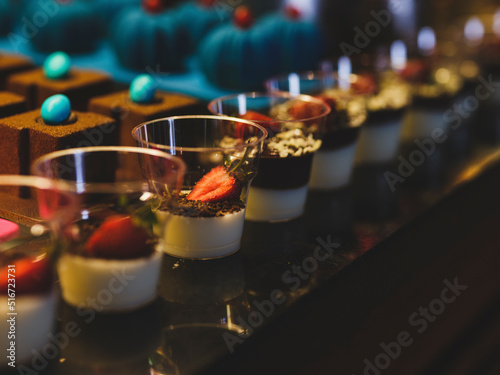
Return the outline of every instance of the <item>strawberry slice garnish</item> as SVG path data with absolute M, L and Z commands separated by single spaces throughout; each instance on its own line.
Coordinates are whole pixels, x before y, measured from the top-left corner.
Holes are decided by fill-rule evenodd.
M 238 200 L 241 193 L 241 186 L 236 177 L 231 175 L 224 166 L 219 166 L 212 169 L 197 182 L 193 189 L 187 197 L 188 200 L 199 200 L 203 202 L 216 202 L 234 200 Z
M 131 259 L 145 256 L 151 253 L 152 247 L 148 240 L 150 237 L 146 229 L 136 224 L 130 216 L 122 215 L 114 215 L 108 217 L 94 233 L 90 236 L 85 245 L 85 251 L 87 255 L 94 257 L 112 259 Z
M 248 111 L 244 114 L 239 116 L 240 118 L 245 119 L 251 121 L 259 122 L 261 121 L 266 122 L 270 122 L 274 121 L 274 119 L 258 112 L 252 111 Z M 260 125 L 265 126 L 266 126 L 265 123 Z
M 239 118 L 255 122 L 265 128 L 269 130 L 273 130 L 277 125 L 277 129 L 279 129 L 278 123 L 272 118 L 268 116 L 255 111 L 247 111 L 245 114 L 239 115 Z M 241 123 L 237 123 L 235 129 L 235 133 L 236 137 L 245 139 L 248 135 L 245 131 L 248 125 Z
M 375 78 L 370 74 L 360 74 L 351 84 L 351 89 L 354 93 L 359 94 L 371 94 L 377 91 L 377 84 Z
M 22 258 L 14 261 L 9 265 L 14 265 L 15 273 L 9 273 L 7 265 L 0 270 L 0 294 L 7 294 L 9 286 L 8 276 L 13 275 L 12 279 L 15 280 L 15 286 L 10 288 L 15 290 L 16 294 L 20 294 L 43 293 L 51 289 L 53 281 L 53 276 L 52 265 L 49 257 L 45 255 L 43 256 Z

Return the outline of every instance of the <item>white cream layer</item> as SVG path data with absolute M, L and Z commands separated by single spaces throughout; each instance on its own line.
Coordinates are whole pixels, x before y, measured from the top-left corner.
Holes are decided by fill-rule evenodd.
M 339 188 L 349 184 L 352 173 L 356 148 L 356 143 L 334 150 L 320 150 L 316 152 L 313 159 L 312 168 L 309 185 L 311 189 L 322 190 Z
M 190 217 L 171 214 L 166 211 L 159 211 L 158 214 L 164 226 L 164 234 L 163 251 L 167 254 L 183 258 L 202 259 L 216 258 L 228 255 L 238 250 L 240 246 L 245 216 L 245 209 L 218 217 Z
M 49 340 L 49 334 L 53 332 L 57 302 L 57 297 L 56 288 L 48 293 L 38 294 L 20 294 L 15 297 L 15 312 L 18 315 L 6 315 L 14 311 L 9 310 L 8 302 L 8 298 L 5 294 L 0 296 L 0 332 L 2 335 L 0 342 L 0 349 L 2 354 L 0 357 L 0 367 L 6 366 L 10 359 L 8 358 L 11 341 L 15 342 L 15 357 L 16 365 L 23 362 L 29 362 L 33 356 L 32 351 L 34 350 L 41 353 L 44 346 Z M 10 329 L 9 318 L 14 318 L 15 323 L 14 328 L 14 333 Z M 14 338 L 8 338 L 9 331 L 15 334 Z
M 247 208 L 246 219 L 253 221 L 284 221 L 293 219 L 303 214 L 307 196 L 308 185 L 293 189 L 268 189 L 250 186 L 247 204 Z
M 360 132 L 357 149 L 356 148 L 355 160 L 357 164 L 370 164 L 387 162 L 394 158 L 398 150 L 400 135 L 402 124 L 402 120 L 393 120 L 382 124 L 378 124 L 371 126 L 368 123 L 361 127 Z
M 412 142 L 416 139 L 432 138 L 432 134 L 433 130 L 438 128 L 447 133 L 450 127 L 450 123 L 446 121 L 444 116 L 445 112 L 442 110 L 436 110 L 417 108 L 410 108 L 406 113 L 404 117 L 401 137 L 403 142 Z
M 159 278 L 162 253 L 156 250 L 151 256 L 144 258 L 121 260 L 113 260 L 93 258 L 88 258 L 70 254 L 64 254 L 60 259 L 57 265 L 63 299 L 69 304 L 76 307 L 94 309 L 99 312 L 117 312 L 133 310 L 152 302 L 157 297 L 157 285 Z

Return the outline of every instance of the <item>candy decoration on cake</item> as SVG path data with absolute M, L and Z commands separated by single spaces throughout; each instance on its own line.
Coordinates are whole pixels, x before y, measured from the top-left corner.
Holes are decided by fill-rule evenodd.
M 61 94 L 57 94 L 46 99 L 41 108 L 41 116 L 45 123 L 49 125 L 60 124 L 69 119 L 71 112 L 71 105 L 70 100 L 66 96 Z
M 46 0 L 42 1 L 30 1 L 26 9 L 24 16 L 26 31 L 30 33 L 27 37 L 35 49 L 45 52 L 62 51 L 69 53 L 86 53 L 95 49 L 100 36 L 99 27 L 99 22 L 93 13 L 93 8 L 87 1 L 79 0 Z M 36 21 L 43 15 L 47 20 L 47 22 Z
M 71 58 L 66 53 L 62 52 L 54 52 L 45 59 L 43 66 L 45 76 L 50 79 L 61 79 L 68 76 L 71 66 Z
M 277 39 L 266 33 L 253 22 L 252 12 L 245 6 L 239 6 L 233 14 L 233 22 L 218 27 L 205 37 L 200 44 L 197 54 L 200 68 L 210 82 L 218 86 L 229 89 L 244 90 L 261 89 L 265 79 L 278 72 L 277 47 Z
M 279 55 L 280 63 L 280 73 L 292 72 L 316 69 L 324 56 L 325 50 L 325 36 L 319 25 L 315 21 L 303 19 L 299 10 L 291 6 L 287 6 L 283 10 L 263 16 L 259 21 L 258 27 L 262 29 L 264 33 L 279 40 L 278 47 L 280 48 L 273 52 Z
M 196 0 L 192 1 L 189 1 L 177 7 L 174 12 L 181 22 L 187 41 L 186 47 L 189 52 L 194 52 L 202 38 L 206 35 L 213 29 L 231 19 L 231 12 L 217 1 L 215 0 Z
M 127 68 L 139 71 L 161 71 L 182 70 L 185 56 L 184 42 L 179 21 L 171 12 L 161 11 L 158 5 L 153 5 L 151 1 L 144 1 L 141 6 L 129 7 L 122 11 L 115 19 L 110 28 L 110 42 L 121 64 Z
M 156 90 L 158 86 L 154 79 L 150 75 L 142 74 L 135 78 L 131 83 L 129 90 L 130 99 L 135 103 L 149 103 L 153 101 L 155 97 Z

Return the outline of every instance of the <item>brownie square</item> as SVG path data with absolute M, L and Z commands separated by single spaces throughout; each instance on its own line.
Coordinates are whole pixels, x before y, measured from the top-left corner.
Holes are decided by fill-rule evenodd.
M 8 117 L 22 112 L 26 111 L 26 101 L 24 97 L 17 94 L 6 91 L 0 91 L 0 118 Z
M 110 76 L 101 72 L 86 70 L 72 69 L 67 77 L 60 79 L 47 79 L 42 68 L 38 68 L 33 70 L 12 75 L 8 78 L 7 85 L 8 90 L 17 93 L 26 97 L 27 102 L 27 106 L 29 110 L 41 107 L 44 101 L 50 96 L 57 94 L 64 94 L 70 99 L 73 109 L 81 111 L 87 110 L 89 99 L 94 96 L 102 95 L 110 91 L 112 86 L 112 80 Z
M 128 90 L 125 90 L 98 97 L 92 98 L 89 103 L 89 110 L 93 112 L 100 113 L 115 119 L 118 125 L 120 134 L 120 145 L 127 146 L 138 146 L 131 134 L 132 129 L 136 126 L 144 122 L 164 117 L 186 114 L 192 113 L 194 108 L 202 104 L 198 99 L 185 95 L 160 91 L 156 93 L 155 100 L 151 103 L 136 103 L 130 100 Z
M 5 138 L 0 144 L 0 157 L 3 161 L 0 165 L 0 173 L 29 174 L 31 163 L 36 159 L 51 152 L 68 148 L 96 146 L 110 146 L 117 145 L 118 139 L 118 131 L 115 121 L 109 117 L 94 113 L 73 111 L 74 121 L 70 121 L 65 125 L 46 125 L 40 115 L 40 110 L 34 110 L 6 118 L 0 119 L 0 132 Z
M 0 90 L 5 90 L 7 81 L 10 75 L 23 71 L 34 69 L 35 67 L 34 63 L 30 59 L 20 56 L 0 53 Z

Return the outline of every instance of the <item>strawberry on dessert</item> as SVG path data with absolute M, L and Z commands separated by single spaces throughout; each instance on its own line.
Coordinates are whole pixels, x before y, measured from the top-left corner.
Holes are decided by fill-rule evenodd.
M 128 259 L 140 257 L 151 253 L 152 248 L 148 241 L 150 236 L 145 228 L 136 224 L 130 216 L 120 215 L 115 215 L 107 218 L 104 222 L 91 236 L 86 243 L 85 248 L 85 252 L 89 257 L 120 259 Z
M 203 202 L 215 202 L 238 199 L 241 192 L 241 186 L 237 179 L 229 173 L 224 166 L 219 166 L 214 168 L 201 179 L 195 186 L 191 192 L 187 197 L 188 200 L 199 200 Z
M 5 333 L 6 339 L 8 332 L 13 333 L 12 341 L 15 337 L 15 356 L 17 363 L 31 360 L 33 350 L 41 350 L 47 342 L 55 321 L 54 317 L 57 303 L 57 299 L 53 281 L 53 265 L 50 257 L 46 253 L 38 256 L 29 256 L 5 261 L 0 269 L 0 314 L 7 318 L 0 321 L 0 332 Z M 9 349 L 10 340 L 0 340 L 0 350 L 8 355 L 0 356 L 0 368 L 12 360 L 7 357 L 12 349 Z M 15 322 L 15 329 L 13 332 L 11 322 Z
M 62 255 L 59 260 L 57 268 L 61 284 L 63 299 L 71 306 L 92 308 L 99 312 L 117 312 L 134 310 L 151 302 L 157 297 L 156 289 L 159 276 L 161 260 L 161 252 L 156 249 L 151 229 L 147 228 L 149 224 L 138 217 L 116 213 L 108 216 L 97 227 L 91 226 L 92 230 L 80 251 L 74 254 L 69 252 Z M 125 282 L 118 275 L 127 275 Z

